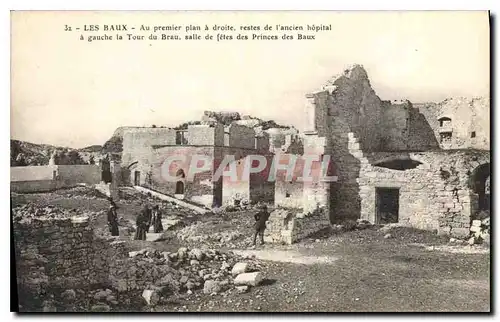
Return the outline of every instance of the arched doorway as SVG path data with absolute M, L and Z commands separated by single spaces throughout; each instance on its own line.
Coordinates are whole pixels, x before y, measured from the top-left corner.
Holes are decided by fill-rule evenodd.
M 489 185 L 490 177 L 490 163 L 486 163 L 481 165 L 480 165 L 475 169 L 472 172 L 469 179 L 470 187 L 477 196 L 478 204 L 478 211 L 485 210 L 490 211 L 490 189 Z
M 184 183 L 181 181 L 177 181 L 176 186 L 175 194 L 178 195 L 183 195 L 184 193 Z
M 175 195 L 184 195 L 185 186 L 184 182 L 185 176 L 185 172 L 182 170 L 184 169 L 180 169 L 176 172 L 176 176 L 178 181 L 176 182 Z

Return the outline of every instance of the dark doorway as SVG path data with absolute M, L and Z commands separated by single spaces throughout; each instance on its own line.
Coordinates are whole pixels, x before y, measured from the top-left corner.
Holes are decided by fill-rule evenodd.
M 176 188 L 175 193 L 177 195 L 183 195 L 184 193 L 184 183 L 182 181 L 178 181 L 176 184 Z
M 379 224 L 397 223 L 399 219 L 399 188 L 376 188 L 376 223 Z
M 135 171 L 134 174 L 134 185 L 136 186 L 140 186 L 140 171 Z
M 486 163 L 479 166 L 475 169 L 470 176 L 470 184 L 473 192 L 477 194 L 478 198 L 478 204 L 479 210 L 490 210 L 490 164 Z

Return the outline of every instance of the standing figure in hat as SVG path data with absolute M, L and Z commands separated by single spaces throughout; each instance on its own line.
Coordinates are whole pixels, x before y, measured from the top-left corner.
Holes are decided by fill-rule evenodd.
M 253 241 L 253 245 L 255 246 L 257 237 L 259 234 L 261 245 L 265 244 L 264 243 L 264 234 L 266 227 L 266 222 L 269 218 L 270 214 L 267 210 L 267 206 L 263 204 L 260 208 L 259 212 L 257 212 L 254 216 L 255 222 L 254 226 L 255 230 Z
M 149 221 L 148 217 L 148 213 L 150 213 L 149 209 L 150 208 L 146 205 L 145 204 L 143 210 L 138 213 L 136 220 L 136 231 L 135 240 L 146 240 L 146 235 L 148 227 L 148 221 Z
M 153 220 L 153 225 L 154 233 L 158 233 L 163 232 L 163 228 L 161 220 L 162 220 L 162 214 L 157 204 L 156 203 L 153 207 L 153 212 L 152 216 Z
M 110 206 L 107 215 L 107 219 L 109 230 L 112 236 L 119 236 L 118 222 L 117 211 L 116 213 L 117 207 L 112 198 L 109 198 Z

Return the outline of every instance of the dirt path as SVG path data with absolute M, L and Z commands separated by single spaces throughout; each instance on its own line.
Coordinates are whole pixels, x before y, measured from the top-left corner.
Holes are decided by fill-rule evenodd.
M 301 253 L 295 250 L 286 250 L 267 249 L 263 250 L 234 250 L 233 252 L 239 255 L 244 256 L 251 256 L 255 255 L 257 259 L 280 262 L 299 264 L 311 265 L 320 263 L 324 264 L 328 263 L 332 263 L 338 259 L 338 257 L 330 256 L 308 256 Z

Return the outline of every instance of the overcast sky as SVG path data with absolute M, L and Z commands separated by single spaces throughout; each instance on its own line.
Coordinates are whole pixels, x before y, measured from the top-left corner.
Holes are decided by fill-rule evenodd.
M 346 65 L 356 63 L 364 65 L 374 89 L 382 99 L 408 99 L 414 102 L 439 101 L 451 96 L 489 96 L 489 25 L 487 12 L 416 12 L 412 13 L 376 12 L 290 12 L 150 13 L 25 12 L 12 15 L 11 118 L 11 137 L 16 139 L 78 148 L 94 144 L 103 144 L 118 126 L 148 126 L 152 124 L 171 126 L 187 121 L 200 119 L 204 110 L 223 111 L 236 111 L 302 128 L 304 99 L 305 94 L 319 88 L 328 78 L 342 71 Z M 79 41 L 79 31 L 65 32 L 64 25 L 79 26 L 94 24 L 126 24 L 139 28 L 141 23 L 149 25 L 189 24 L 276 25 L 331 24 L 333 30 L 316 34 L 316 40 L 288 41 L 231 41 L 221 42 L 199 41 Z

